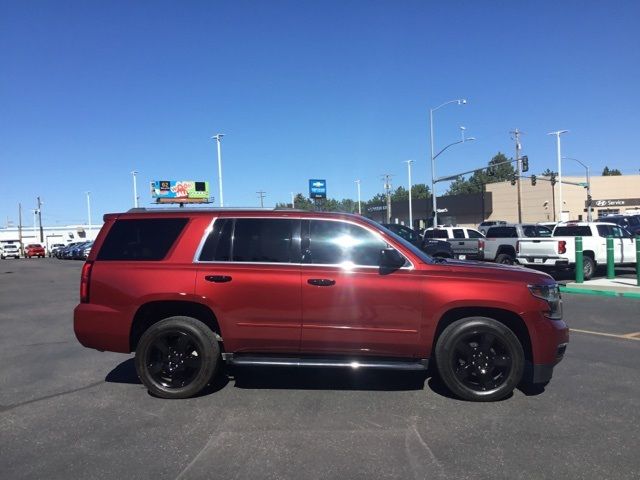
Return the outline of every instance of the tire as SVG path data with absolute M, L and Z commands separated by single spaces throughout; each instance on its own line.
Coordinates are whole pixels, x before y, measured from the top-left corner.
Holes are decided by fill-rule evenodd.
M 437 368 L 443 382 L 456 396 L 469 401 L 492 401 L 499 400 L 509 395 L 522 380 L 525 362 L 523 348 L 515 334 L 507 327 L 494 319 L 483 317 L 470 317 L 455 321 L 444 330 L 438 339 L 435 350 Z
M 193 318 L 184 316 L 174 316 L 155 323 L 144 332 L 137 346 L 135 357 L 135 366 L 139 377 L 150 393 L 158 397 L 169 399 L 179 399 L 191 397 L 199 393 L 213 378 L 217 371 L 220 361 L 220 349 L 214 334 L 205 324 Z
M 514 258 L 512 255 L 508 254 L 498 254 L 495 260 L 495 263 L 501 264 L 512 265 L 514 264 Z
M 594 260 L 591 256 L 583 255 L 583 272 L 584 280 L 590 280 L 594 276 L 596 269 L 596 265 Z

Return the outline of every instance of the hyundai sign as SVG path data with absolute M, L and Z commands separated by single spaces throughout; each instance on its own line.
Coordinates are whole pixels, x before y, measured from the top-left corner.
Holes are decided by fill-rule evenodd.
M 326 180 L 322 179 L 309 179 L 309 197 L 313 199 L 326 199 Z

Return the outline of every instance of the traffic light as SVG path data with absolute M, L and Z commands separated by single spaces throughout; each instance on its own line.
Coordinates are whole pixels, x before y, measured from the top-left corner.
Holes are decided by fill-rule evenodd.
M 531 185 L 534 186 L 537 184 L 537 179 L 536 175 L 532 175 L 531 178 Z
M 529 168 L 528 157 L 526 155 L 522 157 L 522 172 L 527 172 Z
M 512 187 L 514 185 L 516 185 L 516 177 L 514 174 L 511 179 L 511 183 Z
M 553 187 L 556 183 L 556 177 L 555 173 L 550 176 L 550 182 Z

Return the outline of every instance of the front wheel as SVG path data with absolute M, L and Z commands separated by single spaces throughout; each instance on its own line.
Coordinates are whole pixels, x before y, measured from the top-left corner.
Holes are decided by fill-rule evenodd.
M 455 321 L 444 330 L 438 339 L 435 350 L 436 362 L 441 379 L 453 393 L 464 400 L 475 401 L 492 401 L 501 399 L 509 395 L 520 382 L 524 371 L 524 351 L 516 335 L 505 325 L 491 318 L 479 317 L 471 317 Z
M 220 351 L 215 335 L 205 324 L 191 317 L 175 316 L 160 321 L 152 325 L 142 336 L 136 349 L 135 364 L 138 375 L 143 383 L 153 395 L 163 398 L 174 399 L 191 397 L 199 393 L 214 377 L 219 363 Z

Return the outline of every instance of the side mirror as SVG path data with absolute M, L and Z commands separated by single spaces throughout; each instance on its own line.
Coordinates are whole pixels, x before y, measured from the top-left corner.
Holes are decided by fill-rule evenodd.
M 381 250 L 380 255 L 379 265 L 382 269 L 389 270 L 396 270 L 404 266 L 405 262 L 405 258 L 396 250 L 392 248 L 388 248 Z

